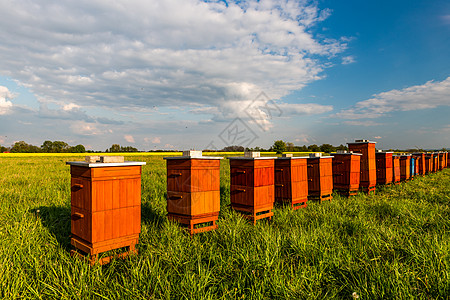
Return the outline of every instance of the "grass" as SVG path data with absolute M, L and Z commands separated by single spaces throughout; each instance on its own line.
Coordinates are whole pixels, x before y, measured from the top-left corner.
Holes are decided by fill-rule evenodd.
M 356 293 L 360 299 L 411 299 L 448 299 L 450 292 L 450 169 L 395 186 L 378 189 L 376 195 L 367 196 L 360 194 L 349 199 L 335 195 L 334 201 L 321 204 L 310 202 L 307 208 L 296 211 L 280 206 L 275 207 L 273 221 L 259 221 L 256 226 L 251 225 L 229 208 L 229 168 L 227 159 L 221 161 L 221 210 L 218 230 L 190 237 L 175 224 L 167 221 L 165 205 L 166 179 L 165 163 L 162 156 L 130 156 L 128 160 L 146 161 L 147 165 L 143 167 L 142 188 L 142 230 L 138 247 L 140 255 L 124 260 L 115 260 L 104 266 L 91 266 L 70 256 L 70 173 L 65 161 L 80 160 L 80 157 L 0 157 L 0 298 L 11 299 L 31 298 L 36 299 L 113 299 L 122 298 L 145 299 L 177 298 L 194 299 L 262 299 L 286 298 L 297 299 L 352 299 L 352 293 Z

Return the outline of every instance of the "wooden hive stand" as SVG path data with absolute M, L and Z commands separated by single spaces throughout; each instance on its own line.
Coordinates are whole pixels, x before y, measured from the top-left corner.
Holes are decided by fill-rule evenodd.
M 380 152 L 376 152 L 376 166 L 377 172 L 376 170 L 377 178 L 376 183 L 379 185 L 389 185 L 393 183 L 393 152 L 382 152 L 378 151 Z
M 400 158 L 400 177 L 401 181 L 406 181 L 410 180 L 411 176 L 410 171 L 411 173 L 411 166 L 410 168 L 411 159 L 411 155 L 401 155 Z
M 332 200 L 333 182 L 332 162 L 333 158 L 332 156 L 317 156 L 311 155 L 308 159 L 307 171 L 308 173 L 308 200 L 318 200 L 320 203 L 325 200 Z
M 141 226 L 141 167 L 146 162 L 97 163 L 81 162 L 66 162 L 70 165 L 71 179 L 71 244 L 78 250 L 90 255 L 90 263 L 94 264 L 98 259 L 98 254 L 111 250 L 127 247 L 127 251 L 118 256 L 125 257 L 130 253 L 137 253 L 135 246 L 138 242 Z M 104 264 L 109 262 L 113 257 L 103 257 L 98 263 Z M 72 250 L 72 254 L 80 257 L 84 257 L 81 253 Z
M 275 201 L 279 203 L 288 203 L 292 209 L 296 210 L 307 206 L 308 194 L 307 165 L 307 157 L 293 157 L 285 156 L 283 157 L 278 157 L 275 161 Z
M 220 210 L 220 161 L 223 157 L 217 157 L 203 156 L 197 151 L 186 151 L 183 156 L 173 157 L 165 157 L 167 164 L 167 210 L 169 219 L 176 221 L 185 226 L 188 231 L 191 235 L 202 232 L 214 230 L 217 228 L 217 222 Z
M 401 177 L 400 166 L 400 156 L 398 155 L 393 155 L 393 175 L 392 180 L 393 184 L 397 185 L 400 184 Z
M 331 156 L 333 156 L 332 166 L 333 178 L 333 189 L 340 194 L 348 197 L 357 194 L 359 189 L 360 181 L 360 161 L 362 154 L 356 153 L 346 152 L 331 153 Z
M 348 143 L 349 151 L 353 151 L 355 153 L 361 153 L 362 155 L 361 159 L 360 188 L 364 192 L 369 194 L 375 192 L 377 180 L 376 167 L 375 144 L 377 143 L 367 140 L 355 140 L 355 143 Z
M 271 220 L 273 214 L 272 210 L 274 206 L 275 195 L 274 176 L 274 164 L 275 157 L 259 157 L 259 153 L 245 154 L 248 156 L 240 157 L 229 157 L 230 163 L 230 174 L 231 178 L 230 195 L 231 207 L 242 214 L 247 219 L 255 225 L 257 220 L 268 218 Z

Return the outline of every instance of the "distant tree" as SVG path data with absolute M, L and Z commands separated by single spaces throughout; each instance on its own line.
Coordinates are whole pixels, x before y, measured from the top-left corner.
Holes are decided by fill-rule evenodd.
M 336 146 L 336 150 L 347 150 L 348 152 L 348 147 L 342 144 L 340 145 L 337 147 Z
M 41 145 L 41 148 L 42 152 L 48 153 L 52 152 L 53 148 L 53 142 L 48 140 L 47 141 L 43 141 L 45 142 Z
M 329 153 L 334 152 L 336 148 L 330 144 L 322 144 L 320 147 L 320 151 L 322 152 Z
M 69 152 L 70 148 L 71 148 L 66 142 L 60 141 L 54 141 L 54 142 L 47 140 L 48 141 L 44 141 L 44 143 L 40 146 L 42 152 L 51 153 L 60 153 Z
M 53 144 L 53 152 L 55 153 L 59 153 L 68 152 L 68 151 L 70 147 L 66 142 L 60 141 L 54 141 Z
M 86 151 L 85 147 L 84 146 L 80 144 L 81 145 L 77 145 L 73 147 L 70 147 L 69 152 L 74 153 L 85 153 Z
M 3 146 L 0 146 L 0 153 L 2 153 L 8 150 L 9 149 Z
M 278 154 L 280 154 L 286 151 L 286 144 L 285 142 L 281 140 L 276 140 L 278 141 L 275 141 L 272 147 L 273 152 L 274 151 Z
M 11 148 L 11 152 L 14 153 L 34 153 L 41 152 L 41 150 L 39 147 L 29 144 L 28 144 L 23 141 L 18 141 L 20 142 L 16 142 Z
M 107 149 L 107 152 L 117 152 L 121 152 L 121 146 L 118 144 L 113 144 L 109 149 L 109 151 Z
M 130 146 L 125 146 L 127 147 L 120 147 L 120 151 L 118 152 L 138 152 L 138 149 L 134 147 Z
M 226 152 L 244 152 L 245 150 L 246 149 L 242 146 L 232 145 L 233 146 L 228 146 L 224 147 L 221 151 Z
M 307 147 L 308 146 L 302 145 L 304 146 L 295 146 L 294 149 L 295 152 L 307 152 L 309 151 Z
M 250 147 L 245 148 L 245 151 L 255 151 L 264 152 L 269 151 L 265 149 L 258 146 L 257 146 L 253 148 L 248 148 Z
M 308 148 L 308 151 L 313 152 L 320 152 L 320 147 L 315 144 L 311 145 L 310 145 L 306 148 Z
M 286 150 L 292 152 L 293 152 L 295 147 L 293 143 L 291 142 L 287 142 L 286 145 Z

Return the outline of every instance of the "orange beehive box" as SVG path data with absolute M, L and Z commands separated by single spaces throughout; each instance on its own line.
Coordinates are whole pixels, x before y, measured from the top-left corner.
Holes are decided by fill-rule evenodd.
M 70 165 L 71 181 L 71 244 L 77 249 L 90 254 L 91 265 L 96 262 L 99 253 L 124 247 L 130 248 L 121 256 L 126 256 L 130 252 L 136 252 L 135 246 L 138 242 L 141 225 L 141 167 L 145 162 L 100 163 L 78 162 L 66 162 Z M 112 257 L 106 257 L 99 261 L 102 264 L 109 262 Z M 79 252 L 72 251 L 73 255 Z
M 401 181 L 403 181 L 410 180 L 411 176 L 410 172 L 411 172 L 410 162 L 411 160 L 411 155 L 401 155 L 400 158 L 400 173 Z
M 414 153 L 413 155 L 417 160 L 417 158 L 420 159 L 416 162 L 417 170 L 417 174 L 421 175 L 425 175 L 426 171 L 426 162 L 425 153 Z
M 333 181 L 332 162 L 333 156 L 318 156 L 314 157 L 310 156 L 307 161 L 308 183 L 308 200 L 319 200 L 320 202 L 324 200 L 332 200 Z
M 425 158 L 426 164 L 425 162 L 426 170 L 426 174 L 433 172 L 433 164 L 434 158 L 432 153 L 427 153 L 426 155 L 425 153 Z
M 421 157 L 413 156 L 413 157 L 415 160 L 415 174 L 416 176 L 419 175 L 419 164 L 421 164 Z
M 439 157 L 438 153 L 433 153 L 433 164 L 432 166 L 433 172 L 437 172 L 439 168 Z
M 275 201 L 282 203 L 288 203 L 295 210 L 307 206 L 308 192 L 307 167 L 307 157 L 278 157 L 275 161 Z
M 439 154 L 439 167 L 438 165 L 439 170 L 443 170 L 445 168 L 444 164 L 445 166 L 445 159 L 444 154 L 445 153 L 441 152 Z
M 273 209 L 275 197 L 274 174 L 275 157 L 229 157 L 230 161 L 230 172 L 231 180 L 230 195 L 231 207 L 242 214 L 246 218 L 255 224 L 257 220 L 265 218 L 271 219 L 273 215 L 272 209 Z
M 377 184 L 391 184 L 393 179 L 393 152 L 376 152 L 376 156 L 377 178 Z
M 345 195 L 345 196 L 356 195 L 359 189 L 360 181 L 360 162 L 362 154 L 350 153 L 343 153 L 340 152 L 336 153 L 330 153 L 333 157 L 332 165 L 333 181 L 333 189 L 339 193 Z
M 217 228 L 216 222 L 220 211 L 220 161 L 223 157 L 216 157 L 202 156 L 200 151 L 200 155 L 191 156 L 188 152 L 181 156 L 167 157 L 163 158 L 167 161 L 167 210 L 169 219 L 176 221 L 185 226 L 191 235 L 196 233 L 209 231 Z
M 361 161 L 361 165 L 360 186 L 365 192 L 369 193 L 375 191 L 376 183 L 377 183 L 376 168 L 375 143 L 367 140 L 357 140 L 353 143 L 348 143 L 349 151 L 362 154 Z
M 450 159 L 450 153 L 448 152 L 446 153 L 447 157 L 446 155 L 446 160 L 447 166 L 445 167 L 449 168 L 450 166 L 450 162 L 449 157 Z
M 393 155 L 393 183 L 395 184 L 399 184 L 401 179 L 400 164 L 400 156 L 398 155 Z

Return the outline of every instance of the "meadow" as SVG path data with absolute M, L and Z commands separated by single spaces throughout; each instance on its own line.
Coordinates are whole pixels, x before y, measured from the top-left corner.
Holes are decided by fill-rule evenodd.
M 335 195 L 331 202 L 309 202 L 307 208 L 296 211 L 284 206 L 275 206 L 273 221 L 259 221 L 254 227 L 229 208 L 229 164 L 227 159 L 221 160 L 221 211 L 216 231 L 189 236 L 175 223 L 166 219 L 166 167 L 162 155 L 130 156 L 127 160 L 145 161 L 142 178 L 142 229 L 138 246 L 139 254 L 126 259 L 113 260 L 110 264 L 93 266 L 70 256 L 70 173 L 66 161 L 82 160 L 81 156 L 4 156 L 0 156 L 0 298 L 7 299 L 278 299 L 351 299 L 357 296 L 361 299 L 448 299 L 450 294 L 450 168 L 394 186 L 378 188 L 375 195 L 359 194 L 348 199 Z

